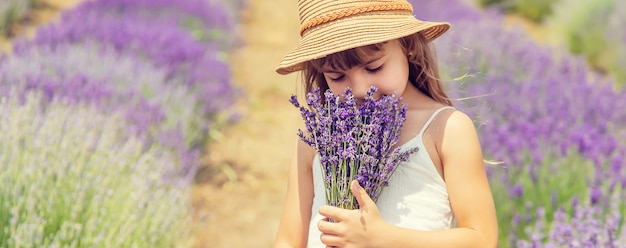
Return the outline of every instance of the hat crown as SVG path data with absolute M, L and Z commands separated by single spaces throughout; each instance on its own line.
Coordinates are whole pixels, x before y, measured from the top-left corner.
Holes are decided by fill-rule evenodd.
M 429 42 L 440 36 L 449 29 L 450 24 L 446 22 L 438 22 L 422 21 L 413 16 L 413 8 L 407 0 L 298 0 L 298 8 L 301 25 L 300 30 L 301 38 L 297 47 L 283 58 L 276 71 L 281 74 L 286 74 L 304 69 L 305 62 L 321 58 L 334 53 L 362 46 L 374 44 L 419 33 Z
M 357 14 L 368 12 L 391 10 L 406 10 L 412 12 L 412 6 L 405 0 L 298 0 L 298 6 L 301 28 L 300 32 L 301 34 L 309 28 L 325 23 L 345 17 Z

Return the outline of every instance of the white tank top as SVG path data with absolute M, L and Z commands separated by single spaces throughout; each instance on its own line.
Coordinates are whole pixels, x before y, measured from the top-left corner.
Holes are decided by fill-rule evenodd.
M 425 130 L 440 111 L 453 107 L 446 106 L 435 111 L 427 121 L 417 135 L 401 146 L 402 151 L 415 147 L 420 147 L 419 151 L 411 155 L 408 161 L 400 163 L 390 178 L 388 186 L 383 189 L 376 204 L 382 217 L 386 222 L 402 227 L 418 230 L 441 230 L 453 228 L 457 225 L 451 208 L 445 183 L 436 169 L 434 164 L 424 147 L 422 138 Z M 317 154 L 313 162 L 313 173 L 314 195 L 312 207 L 312 215 L 309 227 L 308 248 L 326 247 L 320 242 L 320 232 L 317 227 L 318 221 L 324 218 L 318 211 L 319 207 L 326 204 L 320 161 Z

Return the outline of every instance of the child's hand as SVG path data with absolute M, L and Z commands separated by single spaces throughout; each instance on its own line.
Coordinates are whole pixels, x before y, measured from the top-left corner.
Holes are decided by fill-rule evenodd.
M 377 236 L 387 223 L 382 219 L 375 203 L 358 183 L 355 179 L 351 184 L 351 189 L 357 200 L 360 206 L 360 210 L 348 210 L 330 206 L 323 206 L 319 208 L 319 213 L 327 218 L 318 221 L 318 228 L 322 234 L 320 240 L 329 247 L 342 247 L 346 248 L 353 247 L 372 247 L 372 241 L 378 240 Z M 337 222 L 329 222 L 328 219 L 332 219 Z

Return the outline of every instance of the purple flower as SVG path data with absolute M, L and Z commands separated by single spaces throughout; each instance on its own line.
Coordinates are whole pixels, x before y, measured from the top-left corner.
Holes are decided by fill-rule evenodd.
M 206 139 L 206 132 L 218 112 L 222 112 L 231 105 L 238 93 L 231 83 L 230 68 L 224 59 L 227 51 L 238 37 L 227 34 L 235 32 L 235 11 L 222 3 L 200 0 L 93 0 L 82 3 L 76 7 L 63 13 L 59 21 L 39 28 L 32 39 L 14 40 L 13 56 L 2 56 L 0 63 L 0 95 L 5 95 L 12 90 L 23 96 L 32 91 L 42 91 L 43 104 L 53 101 L 62 101 L 74 105 L 94 105 L 104 113 L 123 112 L 129 131 L 145 139 L 146 149 L 156 142 L 179 153 L 177 168 L 172 168 L 171 173 L 188 177 L 193 174 L 199 159 L 200 146 Z
M 524 189 L 522 185 L 521 185 L 518 184 L 513 187 L 509 189 L 509 194 L 514 198 L 520 198 L 522 197 L 524 193 Z
M 326 198 L 327 204 L 348 209 L 355 209 L 359 206 L 349 188 L 351 182 L 356 179 L 375 202 L 382 189 L 388 185 L 388 181 L 400 162 L 408 160 L 409 155 L 418 151 L 418 147 L 402 151 L 397 145 L 400 132 L 406 117 L 406 106 L 399 103 L 400 99 L 393 95 L 384 96 L 377 100 L 373 97 L 377 89 L 372 87 L 365 98 L 364 104 L 358 105 L 351 90 L 347 89 L 342 95 L 335 95 L 330 89 L 323 93 L 316 89 L 307 94 L 306 101 L 309 108 L 300 105 L 296 96 L 292 96 L 289 101 L 299 109 L 307 130 L 299 130 L 298 135 L 306 143 L 313 147 L 318 151 L 325 180 Z
M 74 13 L 79 12 L 93 14 L 119 16 L 140 16 L 150 20 L 158 19 L 166 21 L 173 20 L 183 24 L 191 17 L 200 19 L 204 29 L 220 28 L 219 29 L 229 30 L 233 28 L 234 22 L 233 13 L 225 8 L 222 3 L 212 3 L 211 1 L 199 0 L 95 0 L 86 2 L 78 7 L 70 13 Z
M 32 40 L 17 40 L 14 45 L 14 55 L 19 56 L 27 53 L 35 47 L 41 47 L 46 46 L 53 50 L 58 47 L 69 44 L 99 43 L 120 54 L 136 56 L 140 60 L 147 60 L 166 72 L 166 77 L 179 79 L 194 93 L 196 98 L 203 101 L 203 110 L 211 115 L 231 105 L 238 92 L 230 80 L 230 68 L 221 57 L 223 56 L 217 44 L 200 42 L 188 31 L 182 29 L 174 23 L 137 17 L 129 15 L 122 18 L 113 16 L 90 14 L 86 12 L 74 11 L 63 16 L 60 22 L 40 28 Z
M 604 208 L 612 192 L 624 191 L 626 183 L 626 162 L 623 158 L 626 150 L 625 134 L 626 112 L 626 99 L 624 90 L 614 86 L 619 83 L 610 78 L 595 74 L 582 58 L 537 44 L 530 39 L 525 31 L 516 27 L 505 28 L 505 18 L 501 13 L 477 9 L 460 0 L 442 1 L 425 1 L 409 0 L 416 6 L 414 15 L 427 20 L 451 21 L 453 28 L 434 42 L 437 46 L 438 58 L 446 78 L 456 78 L 447 85 L 452 97 L 459 99 L 455 105 L 469 114 L 479 123 L 478 129 L 483 150 L 489 160 L 502 161 L 504 166 L 487 167 L 494 190 L 496 201 L 509 201 L 521 184 L 525 193 L 520 200 L 533 202 L 546 209 L 548 217 L 556 210 L 556 206 L 580 198 L 578 205 L 593 203 Z M 510 226 L 511 219 L 524 207 L 497 204 L 503 234 L 515 233 L 517 238 L 524 239 L 523 231 L 528 225 Z M 571 167 L 572 163 L 589 163 L 591 171 L 577 180 L 587 187 L 583 190 L 573 191 L 566 189 L 570 186 L 553 183 L 581 173 Z M 623 35 L 623 29 L 611 28 L 614 34 Z M 615 8 L 616 12 L 623 13 L 623 9 Z M 617 56 L 620 51 L 612 50 Z

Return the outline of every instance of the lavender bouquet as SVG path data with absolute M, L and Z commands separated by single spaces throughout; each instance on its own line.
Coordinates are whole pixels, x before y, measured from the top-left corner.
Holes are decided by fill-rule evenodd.
M 383 187 L 387 186 L 390 177 L 400 162 L 408 160 L 409 155 L 418 151 L 418 147 L 403 151 L 397 146 L 400 132 L 406 118 L 407 108 L 404 104 L 400 104 L 400 98 L 395 95 L 386 95 L 377 100 L 373 97 L 377 88 L 371 87 L 366 96 L 363 104 L 358 104 L 351 90 L 347 89 L 343 95 L 334 95 L 330 89 L 322 94 L 320 90 L 316 89 L 306 95 L 306 99 L 309 109 L 300 105 L 295 95 L 291 97 L 290 102 L 299 109 L 306 126 L 306 133 L 302 130 L 298 130 L 298 135 L 303 141 L 316 149 L 319 154 L 324 180 L 326 204 L 346 209 L 359 209 L 358 203 L 350 189 L 350 184 L 355 178 L 375 202 L 378 198 Z

